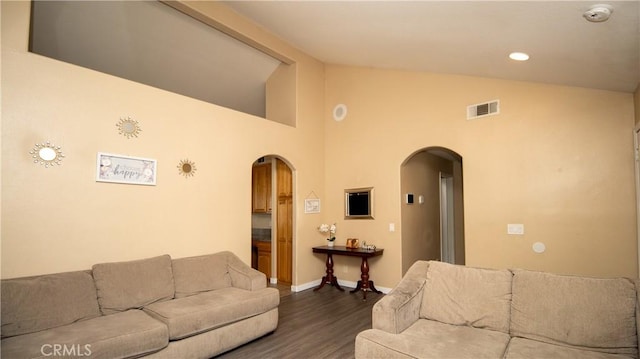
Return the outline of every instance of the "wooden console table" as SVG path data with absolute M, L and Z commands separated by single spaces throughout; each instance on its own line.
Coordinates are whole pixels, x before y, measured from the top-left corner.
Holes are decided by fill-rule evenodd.
M 369 280 L 369 271 L 368 258 L 383 255 L 383 249 L 377 248 L 374 250 L 368 250 L 361 248 L 352 249 L 345 246 L 336 246 L 332 247 L 326 246 L 319 246 L 317 247 L 313 247 L 313 253 L 323 253 L 327 255 L 326 264 L 326 274 L 322 279 L 321 283 L 314 291 L 321 289 L 324 285 L 328 283 L 341 291 L 345 291 L 339 285 L 333 269 L 334 265 L 332 255 L 353 256 L 362 258 L 361 267 L 361 280 L 358 281 L 355 289 L 349 292 L 354 293 L 360 290 L 363 292 L 363 300 L 366 300 L 366 294 L 368 290 L 378 293 L 383 293 L 376 289 L 372 280 Z

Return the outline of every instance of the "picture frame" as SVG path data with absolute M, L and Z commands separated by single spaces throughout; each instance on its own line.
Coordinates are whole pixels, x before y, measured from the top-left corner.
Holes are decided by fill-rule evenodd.
M 152 186 L 156 185 L 157 165 L 157 161 L 153 159 L 100 152 L 97 154 L 96 173 L 96 182 L 103 182 L 127 184 L 148 185 Z
M 348 238 L 346 241 L 346 247 L 351 249 L 355 249 L 359 248 L 359 240 L 356 238 Z
M 367 187 L 365 188 L 359 188 L 345 189 L 345 214 L 344 219 L 374 219 L 373 211 L 374 205 L 373 197 L 374 197 L 374 187 Z
M 320 199 L 305 199 L 305 203 L 304 212 L 307 213 L 320 213 Z

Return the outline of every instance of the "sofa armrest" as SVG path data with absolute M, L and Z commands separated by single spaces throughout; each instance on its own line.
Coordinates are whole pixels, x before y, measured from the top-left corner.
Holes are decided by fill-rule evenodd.
M 636 279 L 635 281 L 636 287 L 636 336 L 640 331 L 640 279 Z
M 266 275 L 252 268 L 243 262 L 233 253 L 229 252 L 227 266 L 228 264 L 228 269 L 231 279 L 231 286 L 248 290 L 256 290 L 266 288 Z
M 417 320 L 418 320 L 422 301 L 422 295 L 424 288 L 428 266 L 428 262 L 424 261 L 417 261 L 412 265 L 403 278 L 392 291 L 374 305 L 372 312 L 372 328 L 382 330 L 390 333 L 397 334 L 402 332 Z

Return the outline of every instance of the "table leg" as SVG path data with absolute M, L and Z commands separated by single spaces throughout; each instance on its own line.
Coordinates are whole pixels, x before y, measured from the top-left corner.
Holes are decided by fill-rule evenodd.
M 318 287 L 313 290 L 316 291 L 324 287 L 324 285 L 328 283 L 332 285 L 341 291 L 345 290 L 339 286 L 337 279 L 333 274 L 334 273 L 333 269 L 333 265 L 334 267 L 332 255 L 331 253 L 327 253 L 326 266 L 326 275 L 322 278 L 322 282 Z
M 370 280 L 369 283 L 369 289 L 374 292 L 378 294 L 382 294 L 382 292 L 376 289 L 374 285 L 374 281 Z

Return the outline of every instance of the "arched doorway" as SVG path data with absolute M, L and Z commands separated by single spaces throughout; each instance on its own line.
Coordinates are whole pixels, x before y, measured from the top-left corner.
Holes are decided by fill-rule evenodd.
M 419 150 L 410 155 L 401 166 L 401 191 L 403 198 L 401 211 L 402 233 L 402 267 L 403 275 L 416 260 L 439 260 L 459 264 L 465 264 L 464 220 L 463 201 L 462 157 L 452 150 L 441 147 L 428 147 Z
M 282 158 L 275 156 L 264 156 L 255 161 L 252 166 L 252 236 L 251 240 L 252 258 L 252 267 L 264 273 L 270 283 L 288 285 L 292 284 L 293 252 L 293 182 L 292 169 Z

